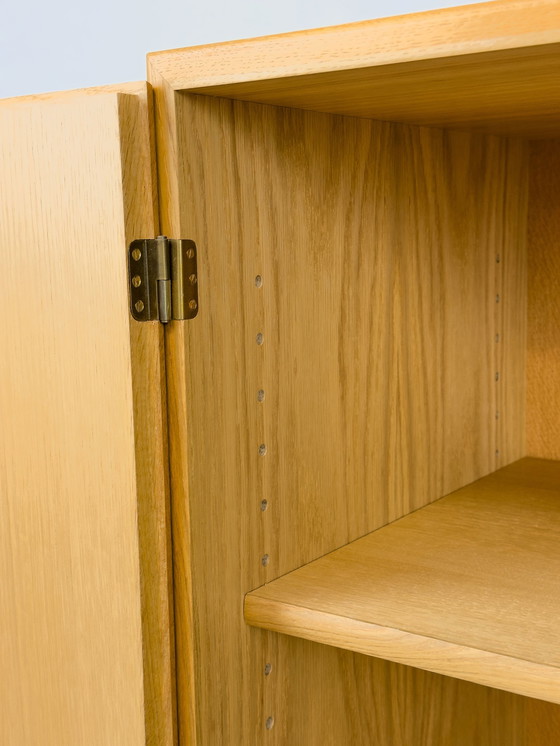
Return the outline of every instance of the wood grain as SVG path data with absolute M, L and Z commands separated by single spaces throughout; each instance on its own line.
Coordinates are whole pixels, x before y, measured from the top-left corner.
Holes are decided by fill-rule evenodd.
M 164 520 L 166 499 L 165 450 L 161 331 L 155 326 L 139 330 L 129 323 L 126 270 L 126 241 L 156 230 L 147 87 L 135 83 L 124 96 L 112 90 L 8 101 L 0 107 L 2 142 L 0 219 L 3 249 L 2 295 L 7 313 L 0 332 L 3 366 L 0 389 L 3 424 L 0 436 L 0 577 L 0 664 L 0 742 L 14 744 L 173 744 L 173 692 L 169 600 L 168 526 Z
M 275 636 L 285 648 L 277 666 L 271 672 L 268 686 L 277 693 L 274 729 L 260 743 L 272 742 L 283 746 L 294 743 L 333 746 L 370 746 L 374 744 L 399 746 L 529 746 L 525 739 L 525 702 L 535 702 L 515 695 L 386 661 L 283 635 Z M 275 677 L 288 680 L 291 684 L 278 687 Z M 542 741 L 545 746 L 557 746 L 557 741 Z M 547 718 L 548 712 L 542 707 L 540 715 Z
M 560 398 L 560 191 L 560 140 L 540 145 L 534 144 L 531 152 L 529 226 L 528 237 L 528 344 L 527 377 L 527 449 L 529 455 L 545 458 L 560 459 L 560 413 L 558 405 Z
M 186 417 L 188 371 L 184 364 L 185 336 L 190 324 L 172 323 L 166 325 L 165 345 L 168 415 L 171 515 L 173 540 L 172 544 L 174 618 L 176 649 L 177 711 L 178 743 L 193 746 L 198 743 L 199 714 L 197 706 L 198 681 L 194 669 L 195 650 L 192 589 L 191 528 L 189 497 L 189 473 L 190 463 L 186 451 L 189 424 Z M 180 171 L 177 138 L 177 122 L 176 95 L 159 75 L 153 73 L 151 80 L 154 90 L 154 106 L 159 200 L 160 230 L 169 236 L 191 236 L 191 226 L 181 226 L 179 185 Z
M 173 89 L 319 111 L 427 125 L 478 129 L 505 134 L 522 134 L 534 137 L 556 136 L 560 122 L 560 3 L 556 0 L 504 0 L 300 32 L 150 54 L 149 65 Z
M 560 726 L 560 706 L 551 704 L 547 702 L 533 699 L 525 699 L 526 709 L 523 717 L 525 741 L 526 746 L 557 746 L 559 742 Z
M 245 618 L 250 624 L 379 657 L 557 703 L 560 699 L 560 636 L 558 628 L 558 578 L 560 574 L 560 463 L 552 461 L 523 459 L 435 503 L 246 595 Z
M 502 240 L 496 243 L 494 271 L 495 281 L 495 370 L 498 375 L 496 386 L 496 455 L 495 468 L 499 468 L 526 455 L 526 426 L 524 401 L 526 397 L 527 317 L 525 310 L 527 306 L 527 258 L 528 160 L 510 159 L 503 174 L 505 187 L 503 196 L 506 214 L 518 216 L 515 221 L 504 220 Z
M 1 105 L 4 109 L 11 106 L 19 107 L 23 105 L 38 104 L 48 102 L 54 103 L 69 102 L 111 93 L 120 94 L 127 94 L 137 98 L 144 110 L 143 114 L 148 116 L 147 126 L 149 127 L 149 133 L 143 133 L 152 140 L 155 133 L 151 119 L 152 115 L 153 93 L 150 85 L 143 81 L 134 81 L 132 82 L 60 91 L 41 93 L 9 98 L 1 99 Z M 145 176 L 157 187 L 155 174 L 149 174 Z M 157 202 L 153 202 L 153 209 L 157 211 Z M 140 135 L 142 141 L 144 136 Z
M 173 611 L 171 537 L 165 365 L 163 327 L 159 324 L 138 324 L 130 316 L 130 341 L 136 465 L 139 553 L 140 569 L 146 743 L 150 746 L 171 746 L 177 742 L 177 711 Z M 157 190 L 152 90 L 145 83 L 138 96 L 119 96 L 119 109 L 122 129 L 129 135 L 121 138 L 121 166 L 123 174 L 123 204 L 125 219 L 126 246 L 135 238 L 158 235 Z
M 302 737 L 310 745 L 335 735 L 341 744 L 355 735 L 355 723 L 344 714 L 344 681 L 324 683 L 328 669 L 320 646 L 294 662 L 293 641 L 243 626 L 242 594 L 493 470 L 496 456 L 495 309 L 495 251 L 523 253 L 523 241 L 510 241 L 512 233 L 524 234 L 523 188 L 512 196 L 526 169 L 526 148 L 519 142 L 268 107 L 173 92 L 156 78 L 160 170 L 172 184 L 161 191 L 163 230 L 195 238 L 200 250 L 200 315 L 190 324 L 171 324 L 166 334 L 169 391 L 176 612 L 178 638 L 180 742 L 196 722 L 197 744 L 213 744 L 220 738 L 236 743 L 289 743 Z M 290 688 L 311 706 L 328 701 L 338 725 L 330 735 L 326 725 L 299 732 L 285 706 Z M 308 681 L 307 670 L 323 674 L 313 681 L 313 699 L 303 697 L 301 681 Z M 510 402 L 514 430 L 525 400 Z M 265 731 L 268 715 L 292 724 Z M 267 660 L 279 674 L 271 679 L 262 673 Z M 524 313 L 511 295 L 512 313 Z

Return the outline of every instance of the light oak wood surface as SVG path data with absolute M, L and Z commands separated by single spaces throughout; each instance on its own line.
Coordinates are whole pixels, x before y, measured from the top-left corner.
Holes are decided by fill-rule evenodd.
M 146 123 L 147 129 L 142 133 L 137 133 L 142 141 L 146 138 L 151 141 L 154 136 L 151 108 L 153 103 L 153 92 L 147 81 L 137 81 L 132 82 L 59 91 L 47 92 L 16 97 L 1 99 L 1 105 L 4 109 L 11 106 L 19 107 L 23 105 L 38 104 L 42 102 L 48 102 L 57 103 L 75 101 L 82 99 L 111 93 L 128 94 L 137 98 L 144 110 L 143 114 L 149 117 Z M 157 189 L 157 180 L 154 173 L 145 172 L 146 179 L 152 183 Z M 148 211 L 155 211 L 154 217 L 157 213 L 157 201 L 154 201 Z
M 0 336 L 2 355 L 0 457 L 0 742 L 15 745 L 174 744 L 174 682 L 172 678 L 172 630 L 170 626 L 166 454 L 162 332 L 158 325 L 139 326 L 129 323 L 126 266 L 126 242 L 157 231 L 149 112 L 150 96 L 146 84 L 129 84 L 120 95 L 116 88 L 7 101 L 0 108 L 2 150 L 0 176 L 1 291 L 5 310 Z
M 146 743 L 152 746 L 171 746 L 177 742 L 177 705 L 174 638 L 168 436 L 164 341 L 164 330 L 159 323 L 140 324 L 129 318 L 136 463 L 138 526 L 140 570 Z M 137 96 L 119 96 L 119 102 L 124 131 L 129 133 L 128 137 L 121 137 L 121 166 L 123 174 L 123 204 L 125 219 L 126 245 L 137 237 L 158 235 L 157 171 L 155 157 L 155 136 L 153 124 L 153 96 L 149 85 L 144 83 Z M 129 93 L 133 83 L 122 87 Z
M 414 666 L 557 703 L 560 702 L 560 633 L 558 628 L 560 560 L 560 463 L 553 461 L 523 459 L 364 538 L 259 588 L 246 596 L 245 617 L 250 624 Z
M 525 455 L 527 144 L 372 124 L 369 136 L 366 124 L 217 101 L 216 96 L 330 112 L 535 137 L 556 137 L 559 130 L 559 2 L 504 2 L 150 55 L 148 75 L 155 89 L 162 229 L 195 237 L 204 255 L 201 281 L 207 291 L 197 326 L 174 324 L 167 332 L 173 493 L 175 592 L 178 645 L 180 742 L 206 744 L 223 737 L 250 743 L 360 743 L 556 746 L 553 726 L 539 729 L 538 720 L 558 722 L 558 706 L 282 635 L 253 633 L 237 625 L 238 589 L 270 579 L 417 507 L 438 496 Z M 226 588 L 220 604 L 199 580 L 210 571 L 210 587 Z M 227 693 L 241 683 L 243 708 L 232 708 Z M 266 397 L 255 414 L 253 396 L 262 387 Z M 264 278 L 258 294 L 251 294 L 256 273 Z M 256 329 L 263 332 L 263 347 L 255 345 Z M 374 484 L 371 501 L 358 497 Z M 267 444 L 266 456 L 256 458 L 260 444 Z M 273 715 L 273 729 L 262 728 Z M 263 661 L 273 665 L 265 677 Z
M 172 90 L 184 90 L 250 101 L 395 121 L 406 121 L 419 124 L 467 128 L 537 137 L 556 137 L 560 123 L 560 2 L 556 0 L 498 0 L 498 1 L 275 36 L 154 53 L 148 58 L 152 74 L 161 76 Z
M 557 458 L 555 296 L 556 144 L 534 147 L 528 179 L 528 143 L 494 136 L 558 137 L 560 125 L 560 1 L 502 0 L 481 5 L 151 55 L 148 64 L 156 105 L 144 83 L 8 100 L 1 106 L 0 232 L 8 261 L 0 285 L 10 321 L 0 335 L 5 367 L 0 379 L 0 410 L 7 415 L 0 442 L 0 666 L 0 743 L 137 744 L 315 746 L 558 746 L 559 707 L 510 692 L 559 701 L 558 661 L 548 662 L 547 640 L 554 639 L 554 609 L 541 603 L 558 595 L 541 545 L 558 541 L 550 495 L 558 491 L 558 464 L 543 467 L 549 486 L 530 486 L 531 500 L 514 499 L 532 462 L 523 461 L 467 490 L 483 492 L 483 502 L 468 498 L 447 525 L 447 549 L 431 501 L 529 453 Z M 157 191 L 161 232 L 198 241 L 201 313 L 191 322 L 162 327 L 128 322 L 124 249 L 130 239 L 158 232 Z M 434 539 L 428 546 L 412 530 L 406 566 L 385 546 L 375 570 L 385 579 L 388 617 L 378 622 L 355 605 L 355 584 L 362 577 L 361 598 L 368 597 L 368 575 L 322 574 L 323 590 L 297 579 L 337 558 L 368 544 L 370 537 L 311 562 L 410 512 Z M 387 556 L 401 572 L 417 572 L 415 586 L 403 581 L 400 596 L 388 580 Z M 471 535 L 464 525 L 488 537 L 478 553 L 458 555 L 455 546 Z M 350 616 L 338 614 L 329 584 L 336 577 Z M 501 545 L 483 524 L 488 515 L 510 533 Z M 511 478 L 505 516 L 495 486 Z M 249 590 L 248 614 L 267 630 L 243 622 L 243 597 Z M 516 580 L 539 577 L 520 597 Z M 527 188 L 529 180 L 529 261 L 526 252 Z M 397 627 L 403 608 L 413 630 Z M 393 536 L 399 521 L 372 536 Z M 411 125 L 471 129 L 453 133 Z M 403 603 L 412 587 L 418 606 Z M 492 604 L 513 613 L 490 615 Z M 430 574 L 440 583 L 427 594 Z M 152 112 L 156 120 L 157 174 Z M 280 599 L 266 594 L 287 587 Z M 22 275 L 30 296 L 21 297 Z
M 267 702 L 277 714 L 274 727 L 258 744 L 270 742 L 282 746 L 294 743 L 311 744 L 319 746 L 371 746 L 375 744 L 386 746 L 557 746 L 560 723 L 560 706 L 399 664 L 282 634 L 274 634 L 280 653 L 267 685 L 270 690 Z M 289 685 L 274 680 L 275 676 Z
M 371 746 L 376 743 L 385 746 L 526 746 L 557 746 L 557 741 L 525 741 L 525 702 L 532 701 L 515 695 L 383 660 L 276 633 L 282 655 L 273 674 L 286 679 L 292 684 L 279 687 L 277 682 L 270 681 L 269 686 L 276 694 L 277 715 L 271 742 L 280 745 L 302 743 L 320 746 Z M 541 710 L 541 717 L 548 717 L 548 712 Z
M 533 144 L 531 156 L 530 187 L 530 215 L 528 235 L 528 352 L 526 385 L 527 399 L 527 449 L 529 455 L 545 458 L 560 459 L 560 211 L 560 139 L 554 142 Z
M 191 323 L 172 323 L 165 333 L 168 375 L 180 731 L 180 743 L 213 744 L 218 738 L 251 744 L 288 742 L 300 737 L 310 744 L 357 738 L 356 723 L 344 706 L 346 680 L 325 681 L 333 655 L 314 645 L 302 652 L 293 641 L 245 627 L 241 613 L 242 594 L 497 468 L 495 293 L 504 266 L 496 264 L 496 247 L 513 267 L 524 262 L 527 148 L 520 142 L 359 120 L 176 93 L 155 75 L 162 231 L 194 238 L 199 246 L 200 315 Z M 524 395 L 517 393 L 502 415 L 511 425 L 511 441 L 500 449 L 503 463 L 522 456 Z M 285 704 L 293 690 L 311 707 L 328 702 L 305 727 Z M 436 681 L 411 674 L 410 687 L 400 697 L 430 696 Z M 524 313 L 504 276 L 503 298 L 522 329 Z M 401 726 L 427 744 L 413 722 L 412 707 Z M 508 365 L 524 366 L 524 345 L 518 345 Z M 330 732 L 331 719 L 316 720 L 330 708 L 338 725 Z M 429 734 L 442 733 L 443 721 L 428 727 Z M 469 738 L 485 729 L 474 721 Z M 277 724 L 267 733 L 265 723 L 271 715 Z M 485 693 L 478 702 L 496 700 L 496 694 Z M 341 668 L 350 654 L 338 653 Z M 267 661 L 276 673 L 264 676 Z M 502 723 L 505 745 L 510 726 Z
M 174 322 L 166 325 L 165 338 L 166 380 L 168 411 L 170 502 L 173 541 L 172 547 L 174 621 L 176 649 L 177 711 L 178 743 L 185 746 L 196 746 L 200 743 L 198 732 L 206 726 L 199 721 L 197 698 L 199 683 L 195 674 L 195 648 L 193 612 L 191 546 L 191 526 L 189 500 L 189 475 L 190 461 L 187 457 L 185 445 L 188 441 L 189 423 L 186 417 L 188 370 L 184 363 L 185 337 L 191 325 L 183 322 Z M 190 225 L 182 225 L 180 213 L 181 200 L 185 198 L 179 192 L 180 167 L 177 140 L 177 118 L 176 95 L 162 77 L 150 70 L 150 83 L 154 90 L 154 107 L 159 201 L 160 231 L 169 236 L 195 237 Z M 213 733 L 212 719 L 207 727 Z M 199 269 L 203 266 L 199 258 Z
M 508 264 L 524 266 L 526 150 L 519 142 L 245 104 L 198 96 L 179 98 L 184 129 L 180 143 L 185 217 L 202 246 L 200 287 L 206 301 L 200 321 L 187 327 L 192 416 L 201 422 L 189 437 L 203 445 L 217 427 L 223 431 L 223 458 L 237 478 L 232 483 L 249 515 L 261 495 L 271 501 L 253 531 L 270 561 L 256 578 L 275 577 L 496 469 L 496 371 L 496 350 L 510 341 L 495 342 L 496 306 L 506 307 L 522 329 L 524 316 L 517 291 L 524 277 L 502 277 L 499 304 L 496 300 L 497 277 Z M 520 388 L 502 413 L 514 445 L 502 455 L 506 464 L 523 454 L 523 392 Z M 510 367 L 524 369 L 524 337 L 515 340 Z M 216 390 L 212 398 L 193 389 L 197 381 Z M 218 469 L 195 471 L 203 479 L 218 479 Z M 235 404 L 230 435 L 223 418 Z M 258 480 L 244 490 L 241 483 L 246 478 Z M 261 387 L 266 399 L 256 399 Z

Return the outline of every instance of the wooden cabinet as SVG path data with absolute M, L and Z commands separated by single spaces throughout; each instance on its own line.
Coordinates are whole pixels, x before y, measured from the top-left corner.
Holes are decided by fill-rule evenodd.
M 280 36 L 149 55 L 147 83 L 5 101 L 1 105 L 0 234 L 4 246 L 0 455 L 0 742 L 12 744 L 150 744 L 198 746 L 551 746 L 560 744 L 560 542 L 560 1 L 500 0 L 490 3 Z M 127 248 L 132 240 L 160 235 L 193 239 L 197 246 L 198 315 L 193 320 L 138 323 L 130 317 Z

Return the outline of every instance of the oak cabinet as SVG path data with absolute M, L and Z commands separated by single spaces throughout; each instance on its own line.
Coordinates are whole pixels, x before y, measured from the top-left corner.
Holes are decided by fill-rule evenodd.
M 192 746 L 549 746 L 560 743 L 560 541 L 560 2 L 502 1 L 279 36 L 148 55 L 148 82 L 1 102 L 0 229 L 3 249 L 0 471 L 0 742 L 12 744 L 177 744 Z M 134 292 L 126 258 L 131 241 L 161 235 L 196 242 L 197 315 L 189 320 L 136 322 L 129 311 Z

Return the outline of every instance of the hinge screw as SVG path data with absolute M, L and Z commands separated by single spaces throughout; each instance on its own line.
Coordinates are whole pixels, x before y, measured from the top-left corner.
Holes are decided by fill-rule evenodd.
M 140 259 L 142 255 L 140 249 L 136 248 L 132 251 L 132 258 L 136 261 L 140 260 Z
M 141 277 L 138 275 L 137 275 L 132 278 L 132 285 L 136 288 L 138 288 L 141 284 Z
M 197 304 L 196 300 L 192 299 L 194 300 L 190 300 L 188 305 L 191 310 L 196 310 L 197 306 Z
M 144 304 L 141 300 L 137 300 L 139 301 L 136 301 L 135 306 L 136 311 L 140 313 L 141 312 L 144 310 Z
M 193 259 L 195 255 L 195 252 L 193 248 L 188 248 L 186 254 L 188 259 Z
M 192 274 L 189 276 L 189 280 L 191 284 L 191 285 L 195 285 L 197 282 L 197 278 L 196 274 Z

